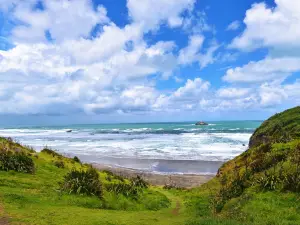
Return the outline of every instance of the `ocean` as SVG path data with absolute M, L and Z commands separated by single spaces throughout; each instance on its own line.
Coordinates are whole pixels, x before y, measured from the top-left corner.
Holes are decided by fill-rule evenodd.
M 127 124 L 106 124 L 84 125 L 54 126 L 12 127 L 0 129 L 0 136 L 11 137 L 15 140 L 25 145 L 31 146 L 38 151 L 42 149 L 46 146 L 66 155 L 72 157 L 76 155 L 84 162 L 106 164 L 104 165 L 136 169 L 149 172 L 166 173 L 215 174 L 220 166 L 225 162 L 244 152 L 248 147 L 249 138 L 255 130 L 261 123 L 260 121 L 215 121 L 206 126 L 197 126 L 192 122 L 170 123 L 149 123 Z M 73 132 L 66 132 L 71 129 Z

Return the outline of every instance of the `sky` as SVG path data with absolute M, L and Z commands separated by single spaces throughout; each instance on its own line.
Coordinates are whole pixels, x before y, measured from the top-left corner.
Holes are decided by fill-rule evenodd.
M 290 0 L 221 0 L 53 0 L 0 0 L 0 124 L 50 124 L 176 121 L 207 120 L 261 120 L 285 109 L 299 105 L 300 97 L 300 1 Z

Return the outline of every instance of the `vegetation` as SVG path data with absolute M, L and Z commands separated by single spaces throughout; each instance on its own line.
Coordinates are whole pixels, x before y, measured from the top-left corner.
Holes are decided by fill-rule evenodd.
M 61 158 L 62 156 L 62 155 L 51 149 L 47 147 L 45 148 L 40 152 L 53 156 L 51 157 L 56 157 Z
M 80 171 L 74 169 L 71 171 L 66 175 L 65 175 L 63 183 L 61 185 L 61 190 L 66 192 L 70 194 L 78 194 L 93 195 L 102 198 L 103 194 L 102 185 L 99 179 L 99 174 L 94 168 L 90 167 L 89 169 Z
M 274 116 L 262 124 L 251 137 L 249 149 L 241 155 L 226 163 L 220 168 L 216 177 L 200 187 L 192 189 L 184 189 L 178 188 L 174 185 L 167 185 L 163 187 L 153 187 L 139 177 L 128 179 L 108 171 L 97 171 L 90 166 L 73 159 L 67 158 L 50 149 L 46 148 L 39 153 L 17 143 L 10 139 L 0 138 L 0 221 L 7 221 L 12 224 L 147 224 L 222 225 L 267 225 L 271 224 L 280 225 L 287 225 L 300 224 L 300 110 L 300 106 Z M 34 170 L 25 170 L 28 161 Z
M 32 159 L 23 153 L 14 152 L 8 151 L 0 151 L 0 170 L 8 171 L 13 170 L 17 172 L 30 173 L 34 173 L 35 169 L 34 163 Z
M 56 161 L 55 160 L 54 165 L 59 168 L 64 168 L 65 166 L 63 161 L 59 160 L 60 161 Z
M 74 162 L 81 163 L 80 159 L 76 156 L 73 158 Z
M 264 122 L 255 132 L 252 136 L 250 140 L 249 146 L 250 148 L 260 146 L 258 145 L 269 143 L 286 143 L 292 140 L 300 138 L 300 106 L 287 110 L 283 113 L 276 114 L 269 119 Z

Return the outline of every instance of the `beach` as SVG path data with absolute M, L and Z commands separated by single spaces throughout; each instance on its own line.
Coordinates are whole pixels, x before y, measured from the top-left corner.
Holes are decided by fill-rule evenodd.
M 107 170 L 119 175 L 129 178 L 136 177 L 137 175 L 142 177 L 145 180 L 152 185 L 162 186 L 169 185 L 174 187 L 183 188 L 191 188 L 199 186 L 205 183 L 214 177 L 214 175 L 189 174 L 162 174 L 150 172 L 146 172 L 138 170 L 123 168 L 107 166 L 107 165 L 96 164 L 92 164 L 93 166 L 99 170 Z

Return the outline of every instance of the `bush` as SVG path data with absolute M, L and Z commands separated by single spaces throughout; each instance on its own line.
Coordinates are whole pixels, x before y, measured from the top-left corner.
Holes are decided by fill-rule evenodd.
M 41 152 L 49 155 L 52 155 L 52 157 L 62 157 L 62 155 L 56 152 L 55 151 L 48 148 L 44 148 Z
M 110 183 L 105 185 L 107 191 L 112 192 L 113 192 L 118 195 L 121 194 L 127 197 L 131 197 L 135 199 L 137 199 L 139 194 L 145 189 L 148 188 L 148 183 L 145 181 L 139 176 L 138 176 L 134 178 L 131 178 L 129 183 L 124 180 L 123 182 L 114 183 Z
M 275 190 L 278 189 L 280 184 L 281 184 L 281 180 L 279 176 L 275 174 L 269 173 L 265 173 L 265 175 L 257 179 L 257 184 L 258 182 L 259 186 L 262 190 L 269 191 Z
M 73 158 L 74 162 L 81 163 L 80 159 L 76 156 Z
M 99 175 L 96 169 L 95 169 L 91 167 L 86 171 L 80 170 L 82 171 L 74 170 L 73 170 L 66 175 L 63 182 L 60 186 L 62 191 L 66 191 L 70 194 L 80 194 L 98 196 L 96 197 L 102 198 L 103 194 L 103 190 L 102 185 L 99 179 Z
M 289 191 L 296 192 L 300 193 L 300 175 L 296 170 L 295 172 L 291 172 L 285 175 L 284 181 L 283 190 Z
M 111 179 L 116 179 L 121 181 L 122 182 L 126 181 L 125 180 L 124 177 L 123 177 L 112 172 L 108 170 L 102 170 L 102 172 L 107 174 L 106 180 L 111 181 L 113 180 Z
M 65 168 L 64 162 L 62 161 L 55 161 L 54 164 L 56 167 L 61 168 Z
M 105 185 L 107 191 L 112 192 L 113 192 L 118 195 L 121 194 L 127 197 L 131 197 L 135 199 L 137 199 L 140 191 L 142 189 L 134 185 L 131 184 L 133 183 L 127 183 L 123 182 L 121 183 L 110 183 Z
M 227 176 L 224 175 L 220 178 L 219 182 L 220 180 L 221 187 L 217 194 L 211 198 L 211 205 L 215 212 L 217 213 L 221 212 L 224 206 L 230 199 L 235 198 L 241 196 L 246 188 L 249 187 L 249 179 L 251 175 L 251 173 L 246 171 L 241 177 L 240 172 L 236 164 L 233 170 L 233 176 L 230 180 Z
M 131 179 L 131 183 L 135 186 L 141 188 L 148 188 L 149 184 L 143 179 L 138 175 L 136 176 L 138 177 L 132 178 Z
M 21 152 L 15 152 L 15 153 L 7 151 L 0 151 L 0 170 L 9 171 L 9 170 L 13 170 L 18 172 L 29 173 L 33 174 L 35 171 L 35 166 L 33 160 L 28 156 Z

